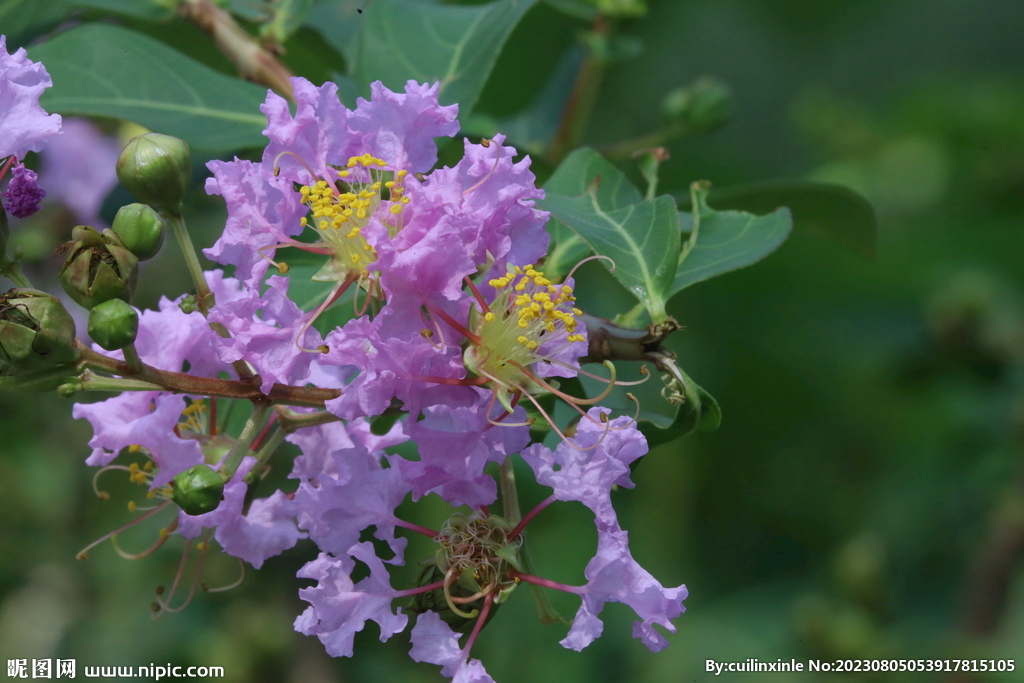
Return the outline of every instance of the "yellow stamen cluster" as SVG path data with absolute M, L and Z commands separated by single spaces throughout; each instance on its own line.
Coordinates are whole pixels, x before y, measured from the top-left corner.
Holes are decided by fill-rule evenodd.
M 568 342 L 584 341 L 584 336 L 575 332 L 577 323 L 575 317 L 583 312 L 573 307 L 568 311 L 562 310 L 563 305 L 575 302 L 572 288 L 566 285 L 556 286 L 531 264 L 521 268 L 517 266 L 503 277 L 490 280 L 489 284 L 499 291 L 499 299 L 502 290 L 511 286 L 516 293 L 509 306 L 509 311 L 515 313 L 518 327 L 527 332 L 533 332 L 519 335 L 516 341 L 531 350 L 536 349 L 539 344 L 535 337 L 544 332 L 554 334 L 559 321 L 568 333 L 566 338 Z M 484 316 L 489 323 L 496 318 L 492 311 Z
M 301 202 L 310 208 L 315 227 L 319 229 L 323 238 L 335 251 L 334 257 L 342 273 L 366 271 L 366 267 L 376 259 L 376 252 L 361 234 L 382 200 L 382 193 L 387 191 L 391 205 L 388 212 L 393 215 L 400 214 L 403 207 L 410 202 L 401 181 L 408 175 L 406 170 L 395 172 L 393 180 L 384 180 L 385 161 L 368 154 L 349 158 L 346 168 L 337 171 L 343 191 L 323 178 L 314 184 L 300 186 Z M 309 225 L 307 218 L 302 218 L 301 226 Z M 315 277 L 313 279 L 338 279 Z
M 181 415 L 184 420 L 178 423 L 178 427 L 179 433 L 186 432 L 190 432 L 198 434 L 207 434 L 208 419 L 205 414 L 207 409 L 205 402 L 200 401 L 196 401 L 187 406 L 182 412 Z

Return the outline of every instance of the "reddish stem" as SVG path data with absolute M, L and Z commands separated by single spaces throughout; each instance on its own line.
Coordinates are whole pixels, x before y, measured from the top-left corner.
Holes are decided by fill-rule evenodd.
M 514 570 L 510 570 L 509 576 L 540 586 L 552 589 L 579 595 L 583 595 L 586 591 L 585 586 L 572 586 L 527 574 Z
M 508 536 L 508 540 L 511 541 L 518 537 L 529 522 L 539 513 L 556 500 L 555 493 L 547 498 L 526 514 L 514 528 Z
M 394 523 L 398 526 L 424 535 L 432 539 L 436 539 L 439 533 L 430 529 L 398 518 L 394 518 Z

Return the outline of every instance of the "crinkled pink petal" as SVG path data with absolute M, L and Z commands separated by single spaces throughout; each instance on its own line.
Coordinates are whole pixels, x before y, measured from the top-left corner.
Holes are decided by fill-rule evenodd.
M 460 636 L 434 612 L 428 611 L 419 615 L 411 633 L 412 648 L 409 655 L 414 661 L 430 663 L 442 666 L 442 675 L 453 678 L 453 683 L 494 683 L 493 679 L 487 674 L 480 660 L 466 660 L 458 641 Z
M 588 581 L 582 594 L 583 602 L 566 637 L 561 643 L 565 647 L 579 651 L 601 635 L 602 625 L 598 616 L 606 602 L 619 602 L 630 606 L 641 620 L 634 623 L 633 634 L 653 651 L 658 651 L 669 643 L 654 627 L 656 623 L 672 633 L 676 630 L 671 620 L 681 615 L 685 608 L 682 603 L 687 596 L 687 588 L 683 585 L 673 588 L 665 588 L 633 559 L 628 549 L 628 533 L 616 527 L 604 529 L 599 523 L 598 552 L 584 571 Z
M 379 456 L 369 453 L 362 447 L 338 450 L 333 456 L 342 462 L 335 467 L 339 475 L 322 474 L 311 480 L 302 482 L 295 495 L 295 502 L 301 512 L 299 526 L 309 531 L 311 537 L 322 550 L 340 555 L 357 542 L 362 531 L 373 524 L 376 528 L 375 536 L 388 543 L 395 557 L 389 562 L 402 565 L 406 539 L 395 536 L 395 509 L 410 491 L 411 486 L 404 481 L 397 467 L 383 468 L 380 463 Z
M 75 403 L 72 414 L 75 419 L 87 419 L 95 432 L 88 445 L 94 450 L 85 463 L 95 466 L 106 466 L 126 447 L 137 445 L 147 450 L 158 468 L 153 477 L 153 488 L 166 484 L 178 473 L 204 460 L 197 440 L 179 438 L 175 432 L 182 411 L 185 407 L 185 396 L 147 392 L 127 392 L 101 402 L 88 404 Z
M 47 114 L 39 105 L 39 99 L 44 90 L 52 86 L 52 81 L 43 65 L 29 60 L 24 49 L 20 48 L 12 54 L 8 54 L 5 36 L 0 35 L 0 160 L 12 155 L 20 159 L 30 151 L 40 152 L 47 139 L 61 133 L 61 117 L 56 114 Z
M 374 554 L 372 543 L 366 542 L 352 546 L 347 553 L 334 558 L 322 552 L 317 559 L 303 566 L 297 577 L 313 579 L 318 582 L 316 586 L 299 590 L 300 597 L 311 604 L 296 620 L 294 626 L 296 630 L 307 635 L 316 635 L 323 643 L 329 655 L 351 657 L 354 635 L 363 629 L 367 620 L 378 622 L 382 642 L 404 629 L 408 621 L 407 615 L 390 611 L 394 594 L 385 566 Z M 371 574 L 356 585 L 350 577 L 355 565 L 352 557 L 368 565 Z
M 410 79 L 406 85 L 404 94 L 392 92 L 379 81 L 371 84 L 371 99 L 367 101 L 360 98 L 348 124 L 352 130 L 362 135 L 367 145 L 365 151 L 386 161 L 391 168 L 407 170 L 414 173 L 430 171 L 437 159 L 436 146 L 432 140 L 437 137 L 451 137 L 459 131 L 457 105 L 441 106 L 438 101 L 439 84 L 419 84 Z

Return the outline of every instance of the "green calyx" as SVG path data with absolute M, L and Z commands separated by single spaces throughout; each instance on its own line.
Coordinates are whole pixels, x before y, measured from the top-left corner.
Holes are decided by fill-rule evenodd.
M 74 349 L 75 323 L 60 301 L 47 293 L 26 289 L 13 289 L 0 296 L 0 375 L 16 375 L 45 370 L 76 361 L 79 353 Z
M 413 596 L 408 609 L 415 613 L 434 611 L 455 631 L 466 632 L 474 625 L 484 606 L 489 593 L 492 597 L 492 605 L 487 617 L 487 623 L 519 583 L 509 575 L 512 569 L 521 569 L 519 558 L 519 539 L 507 539 L 512 527 L 499 516 L 474 514 L 469 517 L 455 516 L 448 520 L 437 539 L 441 547 L 436 551 L 434 558 L 425 562 L 417 581 L 417 586 L 425 586 L 445 580 L 448 584 L 447 591 L 442 587 Z M 475 597 L 467 603 L 461 600 Z
M 88 324 L 88 332 L 90 337 L 103 348 L 111 351 L 120 349 L 134 342 L 137 336 L 139 321 L 137 312 L 128 304 L 120 299 L 112 299 L 92 307 L 90 312 Z
M 224 480 L 213 468 L 205 464 L 198 464 L 180 473 L 174 477 L 172 499 L 186 514 L 194 516 L 204 514 L 214 510 L 218 507 L 223 496 Z
M 183 198 L 191 183 L 191 161 L 189 147 L 183 140 L 158 133 L 147 133 L 131 139 L 120 155 L 116 168 L 118 177 L 122 185 L 143 202 L 161 211 L 178 213 Z
M 61 248 L 68 253 L 59 275 L 60 282 L 70 297 L 85 308 L 90 309 L 99 304 L 113 299 L 129 300 L 135 289 L 138 277 L 138 258 L 125 247 L 116 233 L 108 229 L 100 233 L 88 226 L 77 226 L 72 233 L 72 240 Z
M 146 260 L 156 255 L 159 251 L 163 243 L 165 230 L 165 221 L 156 210 L 146 204 L 134 203 L 121 207 L 118 211 L 113 221 L 112 228 L 126 248 L 130 250 L 139 260 Z

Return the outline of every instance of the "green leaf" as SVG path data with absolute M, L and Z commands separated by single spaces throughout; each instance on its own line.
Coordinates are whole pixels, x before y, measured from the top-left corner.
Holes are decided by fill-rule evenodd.
M 680 247 L 679 216 L 674 200 L 666 195 L 647 202 L 622 173 L 592 150 L 582 149 L 574 152 L 566 159 L 545 186 L 547 197 L 538 204 L 578 234 L 594 252 L 611 258 L 615 263 L 614 276 L 646 306 L 654 323 L 666 319 L 665 303 L 675 272 Z
M 153 21 L 160 21 L 168 19 L 174 15 L 174 7 L 176 3 L 172 0 L 71 0 L 72 5 L 80 7 L 106 11 Z M 38 4 L 47 4 L 45 1 Z
M 498 0 L 484 5 L 452 6 L 404 0 L 375 0 L 362 14 L 364 24 L 358 38 L 355 77 L 364 93 L 368 93 L 370 83 L 379 80 L 393 90 L 402 90 L 409 79 L 430 83 L 441 81 L 439 100 L 444 104 L 459 104 L 463 117 L 472 110 L 505 42 L 524 14 L 535 4 L 536 0 Z
M 693 284 L 727 272 L 748 266 L 762 259 L 780 246 L 791 233 L 792 221 L 789 209 L 782 207 L 767 215 L 761 216 L 739 211 L 714 211 L 706 205 L 707 188 L 697 188 L 693 194 L 700 220 L 695 220 L 694 214 L 682 213 L 683 232 L 689 233 L 689 241 L 680 254 L 679 262 L 670 291 L 670 296 Z
M 1 0 L 0 5 L 0 32 L 5 35 L 8 52 L 12 53 L 19 47 L 26 43 L 40 31 L 57 24 L 70 12 L 71 8 L 68 4 L 60 0 L 52 0 L 48 2 L 41 2 L 37 0 Z
M 86 24 L 72 29 L 30 50 L 31 59 L 45 63 L 55 85 L 40 98 L 43 108 L 52 112 L 112 117 L 134 121 L 154 131 L 182 138 L 195 148 L 214 153 L 266 145 L 262 132 L 267 120 L 259 109 L 266 96 L 266 89 L 216 72 L 182 55 L 164 44 L 130 30 L 103 24 Z
M 845 186 L 829 183 L 806 181 L 768 181 L 720 189 L 712 189 L 708 200 L 719 209 L 735 209 L 760 214 L 769 212 L 780 206 L 788 206 L 792 212 L 795 232 L 827 236 L 870 259 L 874 256 L 877 242 L 878 224 L 874 209 L 865 198 Z M 690 202 L 690 197 L 678 197 L 681 208 L 686 209 Z
M 582 148 L 575 151 L 568 156 L 544 185 L 545 193 L 573 197 L 584 195 L 597 177 L 601 178 L 598 190 L 598 200 L 601 205 L 609 209 L 617 209 L 643 202 L 643 196 L 639 190 L 629 182 L 626 176 L 597 152 L 589 148 Z

